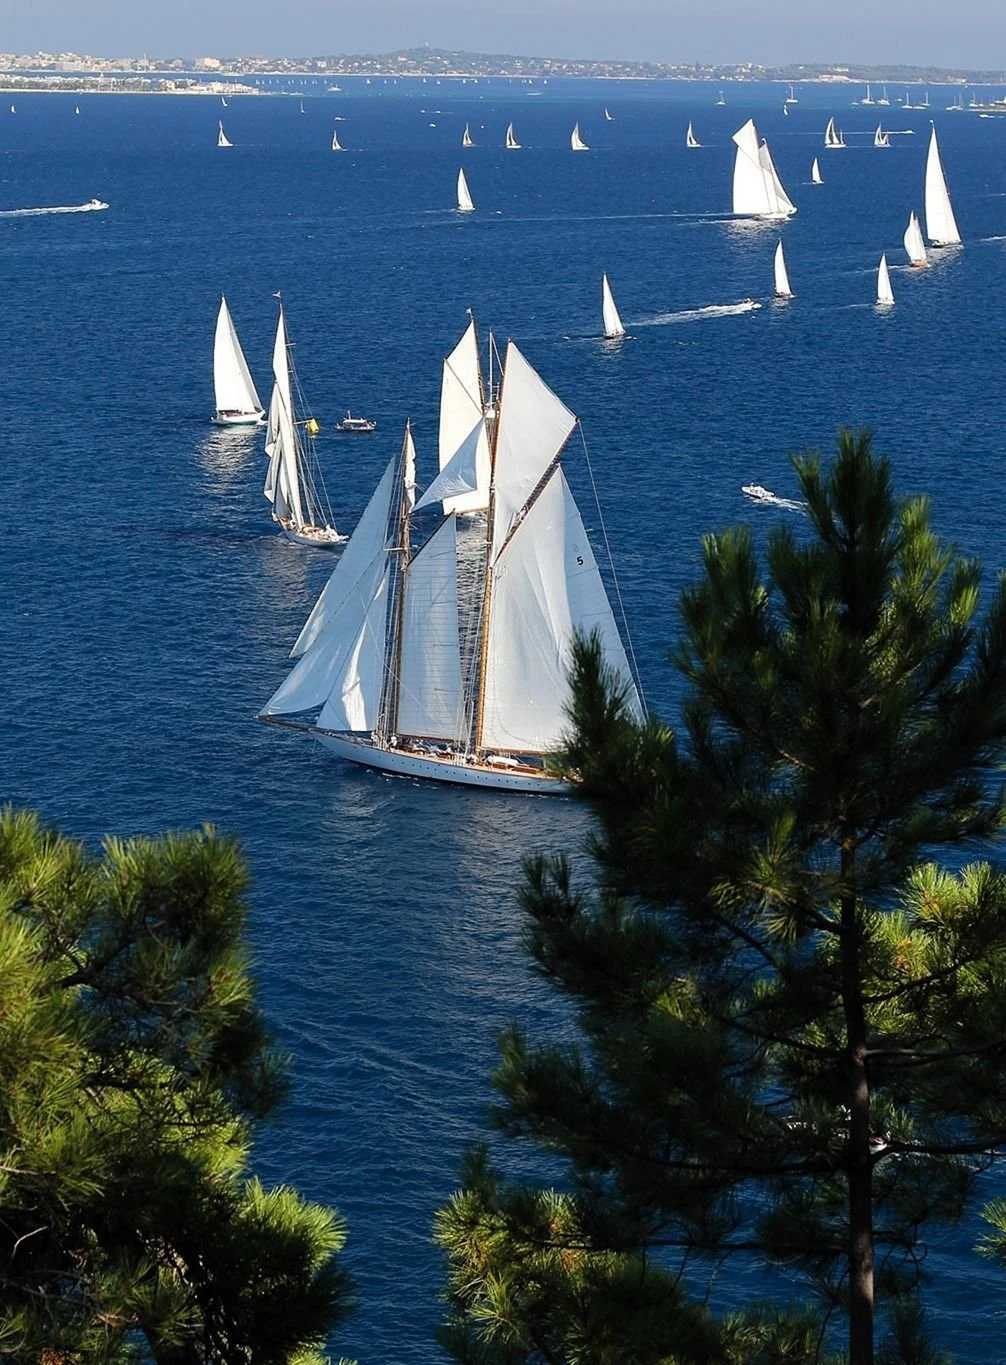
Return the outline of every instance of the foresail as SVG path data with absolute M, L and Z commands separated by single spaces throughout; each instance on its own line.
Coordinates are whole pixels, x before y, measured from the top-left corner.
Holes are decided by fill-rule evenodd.
M 448 517 L 414 557 L 404 575 L 396 731 L 401 735 L 459 741 L 467 731 L 462 688 L 458 616 L 456 517 Z
M 261 404 L 241 348 L 225 297 L 221 299 L 215 330 L 213 364 L 216 408 L 218 412 L 246 413 L 261 412 Z
M 773 162 L 767 143 L 762 141 L 759 150 L 759 161 L 766 179 L 767 194 L 773 205 L 771 213 L 781 215 L 789 215 L 796 212 L 795 206 L 789 198 L 782 185 Z
M 561 468 L 555 470 L 498 560 L 494 570 L 482 709 L 481 744 L 484 749 L 542 754 L 556 747 L 568 723 L 565 708 L 569 695 L 569 669 L 574 633 L 599 632 L 606 664 L 625 685 L 633 714 L 641 716 L 642 710 L 608 598 L 578 510 Z
M 490 459 L 484 419 L 481 374 L 476 330 L 474 320 L 443 364 L 439 428 L 439 468 L 444 472 L 454 461 L 454 467 L 449 479 L 460 475 L 462 482 L 456 493 L 463 494 L 446 504 L 443 512 L 483 510 L 488 506 Z M 463 451 L 470 451 L 474 460 L 474 477 L 467 475 L 468 457 Z

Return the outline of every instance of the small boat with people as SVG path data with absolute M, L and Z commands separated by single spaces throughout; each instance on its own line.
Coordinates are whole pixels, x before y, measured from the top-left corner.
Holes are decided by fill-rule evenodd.
M 377 421 L 361 417 L 353 416 L 351 411 L 347 411 L 346 416 L 336 424 L 336 430 L 343 433 L 362 434 L 368 434 L 377 430 Z

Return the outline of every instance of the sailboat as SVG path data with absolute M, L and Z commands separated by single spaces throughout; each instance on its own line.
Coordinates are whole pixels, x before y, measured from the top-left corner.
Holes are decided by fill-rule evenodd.
M 16 109 L 14 104 L 11 104 L 10 108 L 10 112 L 11 114 L 15 114 L 16 113 Z
M 628 713 L 642 716 L 641 702 L 594 554 L 559 458 L 578 421 L 510 341 L 507 348 L 493 422 L 491 493 L 479 568 L 469 581 L 459 581 L 457 516 L 447 512 L 415 550 L 413 520 L 436 501 L 429 491 L 415 502 L 415 448 L 407 427 L 399 460 L 391 459 L 364 514 L 294 646 L 292 671 L 264 707 L 261 719 L 305 732 L 343 759 L 391 773 L 516 792 L 561 793 L 568 787 L 546 764 L 566 729 L 571 647 L 576 634 L 596 633 L 610 674 L 621 684 Z
M 218 125 L 218 135 L 217 146 L 220 148 L 229 148 L 233 146 L 227 137 L 221 120 Z
M 797 104 L 798 100 L 795 94 L 794 87 L 791 83 L 789 86 L 789 94 L 783 104 L 787 105 Z
M 889 134 L 883 130 L 882 125 L 878 124 L 874 137 L 874 142 L 873 144 L 875 148 L 890 148 L 891 146 Z
M 613 121 L 613 117 L 610 113 L 606 106 L 604 109 L 604 117 L 606 121 Z
M 214 337 L 213 370 L 215 401 L 215 414 L 213 420 L 216 424 L 230 426 L 257 424 L 264 419 L 265 413 L 249 371 L 225 297 L 221 296 Z
M 774 260 L 774 290 L 776 298 L 785 299 L 793 297 L 793 292 L 790 286 L 785 262 L 782 239 L 777 244 Z
M 570 143 L 572 151 L 582 151 L 589 150 L 589 146 L 585 142 L 581 136 L 578 123 L 575 124 L 571 134 Z
M 933 246 L 960 245 L 961 239 L 950 201 L 940 157 L 935 126 L 933 123 L 927 159 L 925 182 L 925 205 L 926 233 Z
M 843 148 L 847 145 L 841 132 L 836 130 L 834 117 L 830 117 L 825 132 L 825 148 L 832 149 Z
M 470 129 L 469 124 L 466 123 L 462 140 L 462 148 L 471 148 L 475 146 L 475 144 L 470 134 Z
M 915 267 L 924 267 L 929 265 L 928 258 L 920 223 L 917 215 L 912 210 L 904 238 L 904 246 L 911 265 Z
M 305 114 L 305 111 L 302 99 L 299 104 L 299 114 Z
M 767 143 L 759 138 L 754 121 L 750 120 L 732 136 L 736 151 L 733 175 L 733 211 L 735 215 L 775 218 L 784 218 L 796 212 L 796 208 L 785 192 L 772 161 Z
M 718 106 L 725 106 L 726 102 L 722 88 L 719 95 L 719 98 L 714 102 Z
M 602 312 L 604 335 L 606 339 L 613 340 L 625 337 L 626 333 L 618 312 L 610 287 L 606 272 L 602 277 Z
M 819 185 L 824 183 L 819 166 L 818 159 L 815 157 L 812 164 L 811 173 L 811 180 L 813 184 Z
M 511 122 L 508 126 L 506 131 L 505 144 L 506 149 L 520 149 L 521 145 L 517 140 L 515 136 L 513 123 Z
M 875 102 L 871 95 L 870 85 L 868 83 L 866 89 L 866 94 L 860 102 L 863 105 L 872 106 Z
M 889 106 L 890 102 L 885 84 L 883 87 L 883 95 L 876 102 L 878 106 Z
M 472 212 L 475 207 L 463 169 L 459 169 L 457 184 L 457 206 L 458 212 Z
M 694 134 L 692 123 L 689 120 L 686 136 L 686 147 L 691 148 L 699 148 L 701 144 Z
M 884 306 L 893 305 L 895 301 L 890 281 L 890 277 L 886 257 L 883 253 L 879 264 L 877 282 L 877 304 Z
M 280 303 L 273 357 L 274 385 L 269 409 L 265 448 L 269 462 L 263 493 L 272 506 L 272 516 L 290 540 L 309 547 L 330 548 L 344 541 L 331 523 L 331 513 L 327 506 L 327 497 L 315 455 L 312 437 L 318 426 L 313 419 L 297 420 L 293 389 L 300 393 L 290 355 L 283 307 Z
M 79 106 L 75 106 L 74 113 L 75 115 L 79 115 L 80 111 Z
M 221 95 L 221 106 L 225 108 L 229 106 L 226 99 Z
M 339 141 L 337 130 L 333 130 L 333 134 L 331 144 L 331 151 L 343 151 L 345 150 Z

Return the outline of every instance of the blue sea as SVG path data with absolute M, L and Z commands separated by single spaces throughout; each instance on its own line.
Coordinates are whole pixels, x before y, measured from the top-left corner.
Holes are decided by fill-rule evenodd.
M 425 786 L 352 768 L 251 719 L 285 674 L 287 653 L 332 563 L 277 536 L 262 495 L 262 438 L 211 428 L 210 342 L 220 293 L 226 293 L 259 390 L 267 396 L 276 291 L 283 291 L 301 382 L 323 429 L 319 447 L 339 529 L 351 530 L 411 415 L 423 482 L 435 467 L 440 363 L 474 312 L 482 331 L 513 339 L 582 421 L 648 703 L 673 721 L 679 694 L 664 653 L 677 634 L 676 596 L 696 570 L 702 532 L 746 519 L 759 531 L 794 512 L 751 505 L 740 486 L 753 481 L 794 497 L 788 453 L 812 445 L 827 452 L 840 425 L 872 425 L 904 491 L 929 491 L 940 531 L 997 571 L 1003 564 L 1003 378 L 1006 289 L 1006 121 L 944 111 L 956 92 L 932 88 L 930 112 L 852 107 L 858 89 L 804 86 L 784 117 L 781 86 L 710 86 L 623 82 L 380 82 L 285 98 L 28 95 L 0 99 L 0 417 L 4 456 L 1 793 L 88 839 L 211 822 L 240 836 L 254 876 L 251 925 L 262 999 L 294 1063 L 295 1093 L 281 1123 L 262 1135 L 259 1168 L 346 1214 L 360 1307 L 331 1349 L 362 1361 L 434 1365 L 443 1267 L 430 1239 L 433 1214 L 455 1188 L 458 1157 L 485 1114 L 498 1030 L 514 1016 L 540 1037 L 563 1029 L 563 1010 L 527 968 L 514 892 L 521 856 L 535 850 L 581 850 L 590 824 L 577 803 Z M 973 1229 L 933 1243 L 938 1332 L 964 1362 L 1006 1361 L 1006 1281 L 969 1253 Z M 753 114 L 799 213 L 782 227 L 729 222 L 732 132 Z M 904 269 L 901 239 L 911 208 L 920 211 L 930 113 L 935 119 L 965 248 L 941 253 L 930 271 Z M 632 340 L 613 347 L 599 342 L 601 273 L 607 271 Z M 597 542 L 601 541 L 581 445 L 571 444 L 567 471 Z M 772 302 L 772 252 L 783 235 L 795 299 Z M 341 438 L 333 427 L 349 406 L 379 422 L 375 437 Z M 873 307 L 880 252 L 891 260 L 895 308 Z M 12 210 L 79 205 L 95 195 L 111 204 L 106 213 L 22 215 Z M 454 213 L 456 171 L 464 163 L 477 211 Z M 825 153 L 822 129 L 834 113 L 849 148 Z M 895 131 L 889 152 L 871 147 L 878 119 Z M 505 154 L 502 133 L 512 119 L 524 150 Z M 591 153 L 568 151 L 577 120 Z M 215 147 L 221 116 L 234 149 Z M 704 146 L 685 151 L 688 120 Z M 479 146 L 460 153 L 465 122 Z M 826 183 L 808 183 L 815 154 Z M 348 151 L 329 152 L 333 127 Z M 756 1292 L 757 1268 L 737 1292 Z

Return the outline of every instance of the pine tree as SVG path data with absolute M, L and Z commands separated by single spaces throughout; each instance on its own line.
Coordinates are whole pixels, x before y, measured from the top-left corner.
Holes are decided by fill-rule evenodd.
M 235 843 L 212 832 L 108 842 L 98 858 L 27 813 L 6 809 L 0 816 L 0 1288 L 0 1353 L 17 1361 L 106 1362 L 147 1359 L 166 1365 L 216 1361 L 234 1365 L 310 1365 L 350 1306 L 350 1285 L 336 1257 L 346 1238 L 340 1216 L 284 1187 L 267 1190 L 247 1170 L 255 1127 L 274 1114 L 286 1091 L 285 1059 L 275 1051 L 256 1001 L 244 939 L 246 872 Z
M 533 860 L 523 891 L 533 963 L 576 1009 L 577 1043 L 535 1046 L 515 1027 L 503 1040 L 496 1125 L 564 1161 L 566 1194 L 509 1186 L 484 1169 L 439 1217 L 437 1237 L 448 1253 L 452 1313 L 447 1335 L 459 1359 L 471 1361 L 679 1361 L 680 1313 L 665 1312 L 700 1266 L 769 1262 L 805 1285 L 806 1306 L 772 1305 L 718 1321 L 720 1359 L 821 1361 L 834 1346 L 836 1315 L 847 1313 L 850 1365 L 936 1360 L 924 1337 L 920 1289 L 927 1229 L 958 1224 L 974 1204 L 976 1177 L 1006 1145 L 1006 873 L 987 862 L 966 861 L 1000 832 L 1006 807 L 996 771 L 1006 756 L 1006 586 L 1001 579 L 981 616 L 981 570 L 934 534 L 926 499 L 895 500 L 888 463 L 873 454 L 869 434 L 843 433 L 829 471 L 813 456 L 796 459 L 810 528 L 773 530 L 762 563 L 746 528 L 706 537 L 702 577 L 682 595 L 684 632 L 674 660 L 686 683 L 680 730 L 632 721 L 592 639 L 577 646 L 567 763 L 596 814 L 594 894 L 576 887 L 566 858 Z M 577 1303 L 541 1338 L 526 1301 L 530 1246 Z M 595 1305 L 608 1316 L 611 1336 L 632 1343 L 650 1326 L 648 1352 L 577 1348 L 572 1328 Z M 611 1256 L 648 1290 L 602 1300 L 579 1268 Z M 550 1200 L 568 1211 L 550 1219 Z

